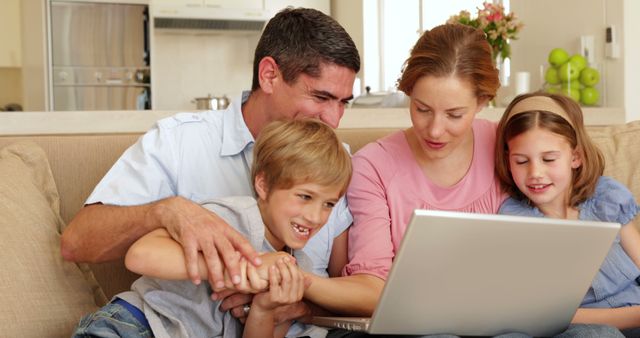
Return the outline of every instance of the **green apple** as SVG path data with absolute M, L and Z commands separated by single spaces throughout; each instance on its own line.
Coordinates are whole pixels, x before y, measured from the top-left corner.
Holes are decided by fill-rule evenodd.
M 579 102 L 580 102 L 581 93 L 579 89 L 578 88 L 574 88 L 564 87 L 561 89 L 561 93 L 573 99 L 574 101 Z
M 599 99 L 599 93 L 597 89 L 593 87 L 586 87 L 580 91 L 580 102 L 585 105 L 596 105 Z
M 546 92 L 552 94 L 562 94 L 561 87 L 557 86 L 549 86 L 545 88 L 545 90 Z
M 579 71 L 583 70 L 587 65 L 587 61 L 582 55 L 578 54 L 574 54 L 569 58 L 568 62 L 572 63 L 573 66 Z
M 560 83 L 559 75 L 558 72 L 557 68 L 553 67 L 549 67 L 546 71 L 545 74 L 545 79 L 546 83 L 551 84 L 556 84 Z
M 580 76 L 579 78 L 581 83 L 586 86 L 593 86 L 599 82 L 600 76 L 599 72 L 595 69 L 590 67 L 587 67 L 580 72 Z
M 574 67 L 572 63 L 568 62 L 562 64 L 558 70 L 558 74 L 561 81 L 564 82 L 568 82 L 572 80 L 574 80 L 578 78 L 580 74 L 580 71 L 576 68 Z
M 562 85 L 563 89 L 565 87 L 579 89 L 582 87 L 580 81 L 577 79 L 575 79 L 568 82 L 563 82 Z
M 564 49 L 560 48 L 556 48 L 552 49 L 548 56 L 548 62 L 552 65 L 556 67 L 557 67 L 565 63 L 569 60 L 569 54 Z

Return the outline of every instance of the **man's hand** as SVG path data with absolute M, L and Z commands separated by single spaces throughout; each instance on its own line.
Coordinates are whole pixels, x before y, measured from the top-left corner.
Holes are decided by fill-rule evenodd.
M 198 252 L 202 252 L 207 266 L 209 281 L 214 288 L 221 288 L 225 286 L 224 271 L 225 267 L 234 285 L 241 282 L 240 260 L 241 256 L 246 257 L 252 264 L 257 266 L 261 264 L 261 260 L 248 241 L 239 233 L 218 216 L 212 212 L 193 202 L 181 197 L 173 197 L 158 202 L 146 215 L 145 222 L 156 222 L 166 228 L 171 236 L 182 245 L 185 254 L 186 266 L 189 277 L 194 283 L 199 284 L 200 280 L 198 265 Z

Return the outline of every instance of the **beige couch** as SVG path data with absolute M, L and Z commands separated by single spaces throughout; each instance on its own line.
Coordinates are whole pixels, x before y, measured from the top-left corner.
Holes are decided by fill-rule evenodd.
M 84 201 L 95 185 L 126 148 L 138 138 L 140 134 L 113 134 L 0 136 L 0 187 L 0 233 L 2 244 L 2 263 L 0 271 L 0 294 L 3 300 L 0 309 L 1 336 L 46 337 L 67 337 L 81 315 L 95 309 L 117 292 L 127 289 L 136 276 L 126 271 L 121 261 L 86 266 L 62 261 L 59 250 L 59 234 L 65 225 L 82 206 Z M 640 121 L 624 125 L 588 128 L 590 133 L 605 154 L 607 162 L 606 173 L 626 184 L 640 201 L 640 150 Z M 338 129 L 342 141 L 350 144 L 354 153 L 362 146 L 394 130 L 378 128 L 374 129 Z

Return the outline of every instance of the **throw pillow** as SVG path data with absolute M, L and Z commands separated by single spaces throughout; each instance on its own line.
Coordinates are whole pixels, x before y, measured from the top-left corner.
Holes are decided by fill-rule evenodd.
M 0 150 L 0 241 L 2 249 L 0 276 L 0 293 L 2 297 L 2 304 L 0 308 L 0 321 L 2 325 L 2 335 L 9 337 L 69 337 L 73 329 L 83 315 L 97 309 L 91 284 L 86 280 L 78 265 L 63 260 L 60 251 L 60 236 L 57 230 L 62 228 L 62 220 L 59 214 L 59 197 L 46 155 L 42 149 L 33 142 L 11 144 Z

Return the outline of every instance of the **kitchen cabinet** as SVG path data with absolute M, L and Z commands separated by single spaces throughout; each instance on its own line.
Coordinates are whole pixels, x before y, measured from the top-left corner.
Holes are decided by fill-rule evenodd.
M 0 67 L 21 67 L 21 53 L 20 4 L 20 0 L 3 0 L 0 6 Z
M 263 9 L 263 1 L 259 0 L 204 0 L 204 6 L 211 8 L 223 8 L 244 9 Z
M 265 5 L 266 9 L 272 16 L 280 10 L 287 7 L 287 6 L 298 7 L 313 8 L 319 10 L 328 15 L 331 15 L 331 11 L 330 0 L 265 0 Z
M 177 9 L 182 7 L 191 8 L 210 8 L 233 9 L 263 9 L 263 0 L 151 0 L 151 5 L 171 6 Z

